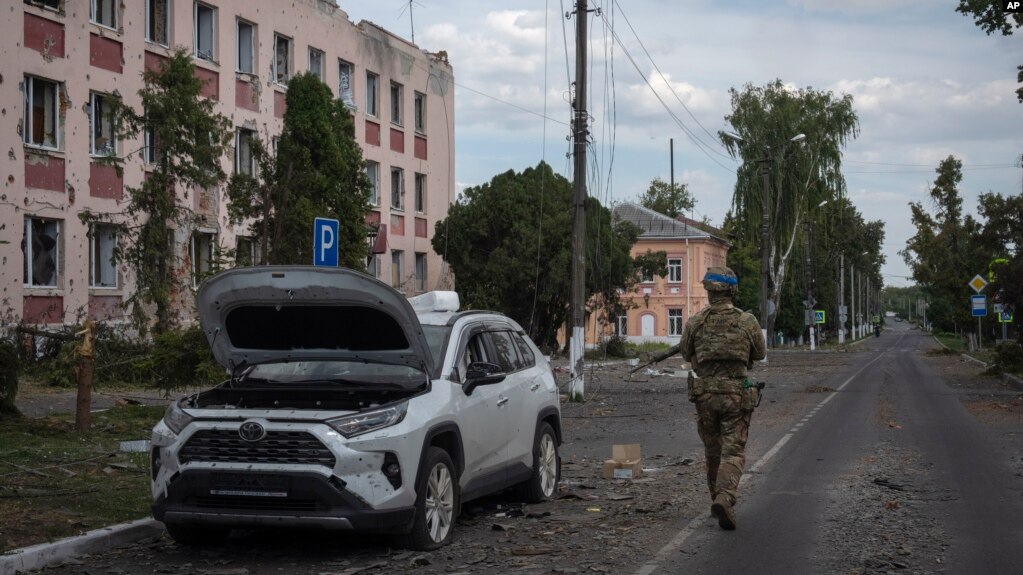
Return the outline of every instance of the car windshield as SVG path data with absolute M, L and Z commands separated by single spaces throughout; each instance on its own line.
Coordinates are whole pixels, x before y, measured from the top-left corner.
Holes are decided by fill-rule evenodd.
M 240 383 L 283 383 L 287 384 L 310 383 L 399 386 L 405 388 L 419 387 L 429 378 L 422 370 L 400 365 L 359 361 L 332 361 L 310 361 L 276 362 L 257 365 L 238 379 Z
M 426 325 L 422 325 L 424 335 L 427 341 L 431 353 L 434 359 L 434 365 L 439 366 L 442 364 L 443 360 L 442 354 L 444 349 L 444 345 L 451 331 L 451 326 Z

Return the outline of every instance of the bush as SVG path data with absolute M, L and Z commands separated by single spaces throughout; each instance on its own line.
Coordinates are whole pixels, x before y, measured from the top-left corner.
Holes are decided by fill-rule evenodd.
M 994 359 L 989 368 L 988 371 L 992 373 L 1023 373 L 1023 347 L 1017 342 L 1005 342 L 997 345 L 995 349 Z
M 225 370 L 214 360 L 208 341 L 198 325 L 180 330 L 174 330 L 161 333 L 155 336 L 151 350 L 148 356 L 138 364 L 139 368 L 149 373 L 154 385 L 161 389 L 172 389 L 193 386 L 205 387 L 217 383 L 225 378 Z

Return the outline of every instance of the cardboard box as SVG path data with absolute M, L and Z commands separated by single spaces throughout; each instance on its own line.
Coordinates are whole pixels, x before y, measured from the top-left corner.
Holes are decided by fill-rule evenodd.
M 635 479 L 642 476 L 641 457 L 640 444 L 629 444 L 627 445 L 612 445 L 612 459 L 605 460 L 603 466 L 603 477 L 606 479 Z

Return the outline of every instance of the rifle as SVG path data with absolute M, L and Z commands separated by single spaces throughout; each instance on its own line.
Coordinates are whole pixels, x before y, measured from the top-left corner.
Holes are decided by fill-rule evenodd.
M 644 364 L 638 366 L 630 370 L 629 373 L 631 374 L 636 372 L 653 364 L 666 359 L 667 356 L 662 356 L 662 354 L 657 354 L 651 360 Z

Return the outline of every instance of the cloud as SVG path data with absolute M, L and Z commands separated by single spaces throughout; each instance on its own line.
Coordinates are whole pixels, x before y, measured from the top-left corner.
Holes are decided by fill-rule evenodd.
M 857 14 L 884 12 L 893 12 L 907 8 L 911 8 L 927 4 L 932 6 L 934 1 L 928 0 L 787 0 L 790 6 L 801 8 L 807 12 L 816 13 L 834 13 Z

